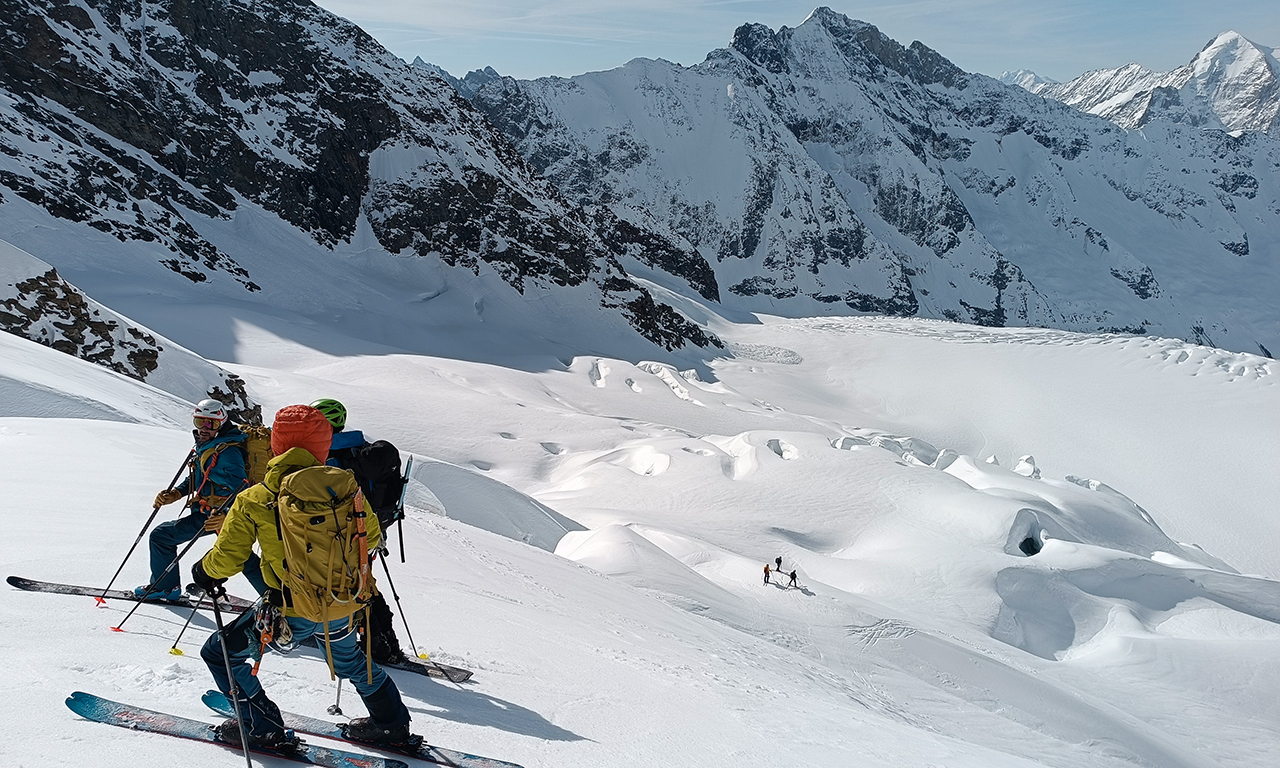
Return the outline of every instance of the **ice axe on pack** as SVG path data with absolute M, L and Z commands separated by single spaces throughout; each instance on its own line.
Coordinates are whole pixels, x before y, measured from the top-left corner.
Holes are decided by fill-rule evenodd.
M 160 575 L 147 588 L 136 604 L 119 624 L 111 628 L 113 632 L 123 632 L 122 626 L 146 600 L 154 592 L 154 585 L 161 581 L 178 566 L 179 561 L 184 557 L 202 536 L 197 535 L 180 551 Z M 247 477 L 238 489 L 227 497 L 223 502 L 210 516 L 220 514 L 226 511 L 238 494 L 248 483 Z
M 396 517 L 400 553 L 400 557 L 402 564 L 406 562 L 405 555 L 403 533 L 403 521 L 405 517 L 404 502 L 406 494 L 413 463 L 413 457 L 411 454 L 407 461 L 402 482 L 400 494 L 396 510 L 397 518 Z
M 161 505 L 155 505 L 151 514 L 147 520 L 115 573 L 105 589 L 102 595 L 94 598 L 99 605 L 105 605 L 105 596 L 111 588 L 148 529 L 160 510 Z M 165 492 L 172 491 L 179 478 L 193 460 L 196 452 L 194 447 L 189 453 L 165 490 Z

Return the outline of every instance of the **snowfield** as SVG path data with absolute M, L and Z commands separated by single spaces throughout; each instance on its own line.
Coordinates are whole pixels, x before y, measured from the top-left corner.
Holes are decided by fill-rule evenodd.
M 418 731 L 438 745 L 545 768 L 617 766 L 1269 766 L 1280 748 L 1280 561 L 1276 555 L 1280 444 L 1276 361 L 1168 340 L 880 318 L 727 318 L 676 296 L 661 296 L 726 341 L 730 351 L 717 359 L 619 359 L 580 353 L 532 338 L 494 338 L 494 349 L 522 348 L 520 357 L 475 347 L 481 333 L 432 340 L 433 356 L 340 337 L 342 326 L 275 318 L 263 328 L 249 311 L 224 308 L 235 357 L 215 364 L 242 376 L 265 412 L 328 395 L 348 404 L 351 426 L 415 456 L 404 544 L 408 563 L 390 563 L 418 651 L 476 671 L 464 685 L 395 672 Z M 6 575 L 104 586 L 190 444 L 183 399 L 19 338 L 0 333 L 0 487 L 8 530 L 0 545 Z M 236 752 L 82 721 L 62 705 L 73 689 L 213 722 L 199 698 L 212 682 L 196 652 L 214 623 L 198 614 L 171 656 L 185 610 L 144 605 L 119 634 L 109 631 L 132 605 L 95 606 L 93 599 L 28 593 L 0 588 L 0 643 L 9 673 L 0 684 L 0 713 L 20 736 L 0 743 L 0 764 L 11 766 L 239 765 Z M 315 650 L 265 660 L 263 682 L 282 707 L 323 718 L 335 691 Z M 154 309 L 147 324 L 208 356 L 175 309 Z M 763 566 L 779 555 L 800 586 L 763 585 Z M 146 581 L 141 552 L 127 565 L 119 586 Z M 342 705 L 352 717 L 364 712 L 348 687 Z M 252 592 L 238 577 L 232 593 Z

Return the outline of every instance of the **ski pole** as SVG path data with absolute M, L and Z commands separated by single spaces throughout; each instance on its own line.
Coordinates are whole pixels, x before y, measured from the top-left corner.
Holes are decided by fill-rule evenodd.
M 185 631 L 190 624 L 196 613 L 199 609 L 200 598 L 198 596 L 191 612 L 175 640 L 169 652 L 174 655 L 184 655 L 182 650 L 177 647 L 180 640 Z
M 199 532 L 175 557 L 160 575 L 149 585 L 144 593 L 122 621 L 117 626 L 111 627 L 112 631 L 123 632 L 123 625 L 154 591 L 155 584 L 161 581 L 177 566 L 179 562 L 204 534 Z M 230 504 L 237 494 L 232 494 L 209 516 L 214 516 L 222 513 Z M 247 483 L 247 479 L 242 482 L 242 487 Z
M 392 580 L 390 576 L 389 569 L 386 563 L 386 558 L 384 554 L 380 559 L 383 565 L 389 587 L 397 604 L 397 608 L 401 616 L 411 648 L 415 656 L 419 658 L 426 658 L 417 652 L 401 602 Z
M 160 506 L 155 506 L 151 515 L 146 522 L 117 570 L 101 595 L 95 599 L 99 605 L 105 604 L 104 597 L 111 588 L 144 535 L 160 510 Z M 194 447 L 189 453 L 165 491 L 172 490 L 177 481 L 192 460 L 195 454 Z
M 219 605 L 219 593 L 225 596 L 225 590 L 218 586 L 208 595 L 212 601 L 215 619 L 218 631 L 220 645 L 228 678 L 230 693 L 241 739 L 241 743 L 248 768 L 252 768 L 247 738 L 246 724 L 242 716 L 239 699 L 240 695 L 239 687 L 234 676 L 229 654 L 226 645 L 226 633 Z
M 149 585 L 144 594 L 140 597 L 135 605 L 117 626 L 111 627 L 112 631 L 119 632 L 123 632 L 122 627 L 134 613 L 146 600 L 154 592 L 154 584 L 164 579 L 176 566 L 180 560 L 195 544 L 202 536 L 198 536 L 191 540 L 162 573 L 153 584 Z
M 339 677 L 337 683 L 337 693 L 335 703 L 326 709 L 327 712 L 332 715 L 345 716 L 340 706 L 340 702 L 343 678 Z

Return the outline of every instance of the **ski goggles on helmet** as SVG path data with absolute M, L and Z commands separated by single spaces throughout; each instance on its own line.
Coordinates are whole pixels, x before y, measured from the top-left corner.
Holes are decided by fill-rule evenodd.
M 221 427 L 222 421 L 218 419 L 209 417 L 195 416 L 192 421 L 197 429 L 210 430 L 216 430 Z

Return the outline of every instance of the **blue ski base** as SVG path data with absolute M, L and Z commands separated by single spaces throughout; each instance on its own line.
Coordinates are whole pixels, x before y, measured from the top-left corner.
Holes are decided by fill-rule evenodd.
M 415 749 L 398 750 L 390 747 L 348 739 L 339 724 L 324 720 L 282 711 L 282 715 L 285 727 L 298 732 L 376 748 L 453 768 L 522 768 L 518 764 L 432 746 L 424 741 Z M 217 713 L 232 717 L 232 704 L 222 692 L 210 690 L 202 698 L 203 702 Z
M 87 719 L 135 730 L 167 735 L 210 743 L 240 752 L 240 746 L 223 742 L 217 739 L 212 725 L 200 721 L 145 709 L 112 701 L 84 692 L 74 692 L 66 701 L 67 707 Z M 297 749 L 286 751 L 263 749 L 251 749 L 254 753 L 286 759 L 297 762 L 333 768 L 409 768 L 403 761 L 302 743 Z

